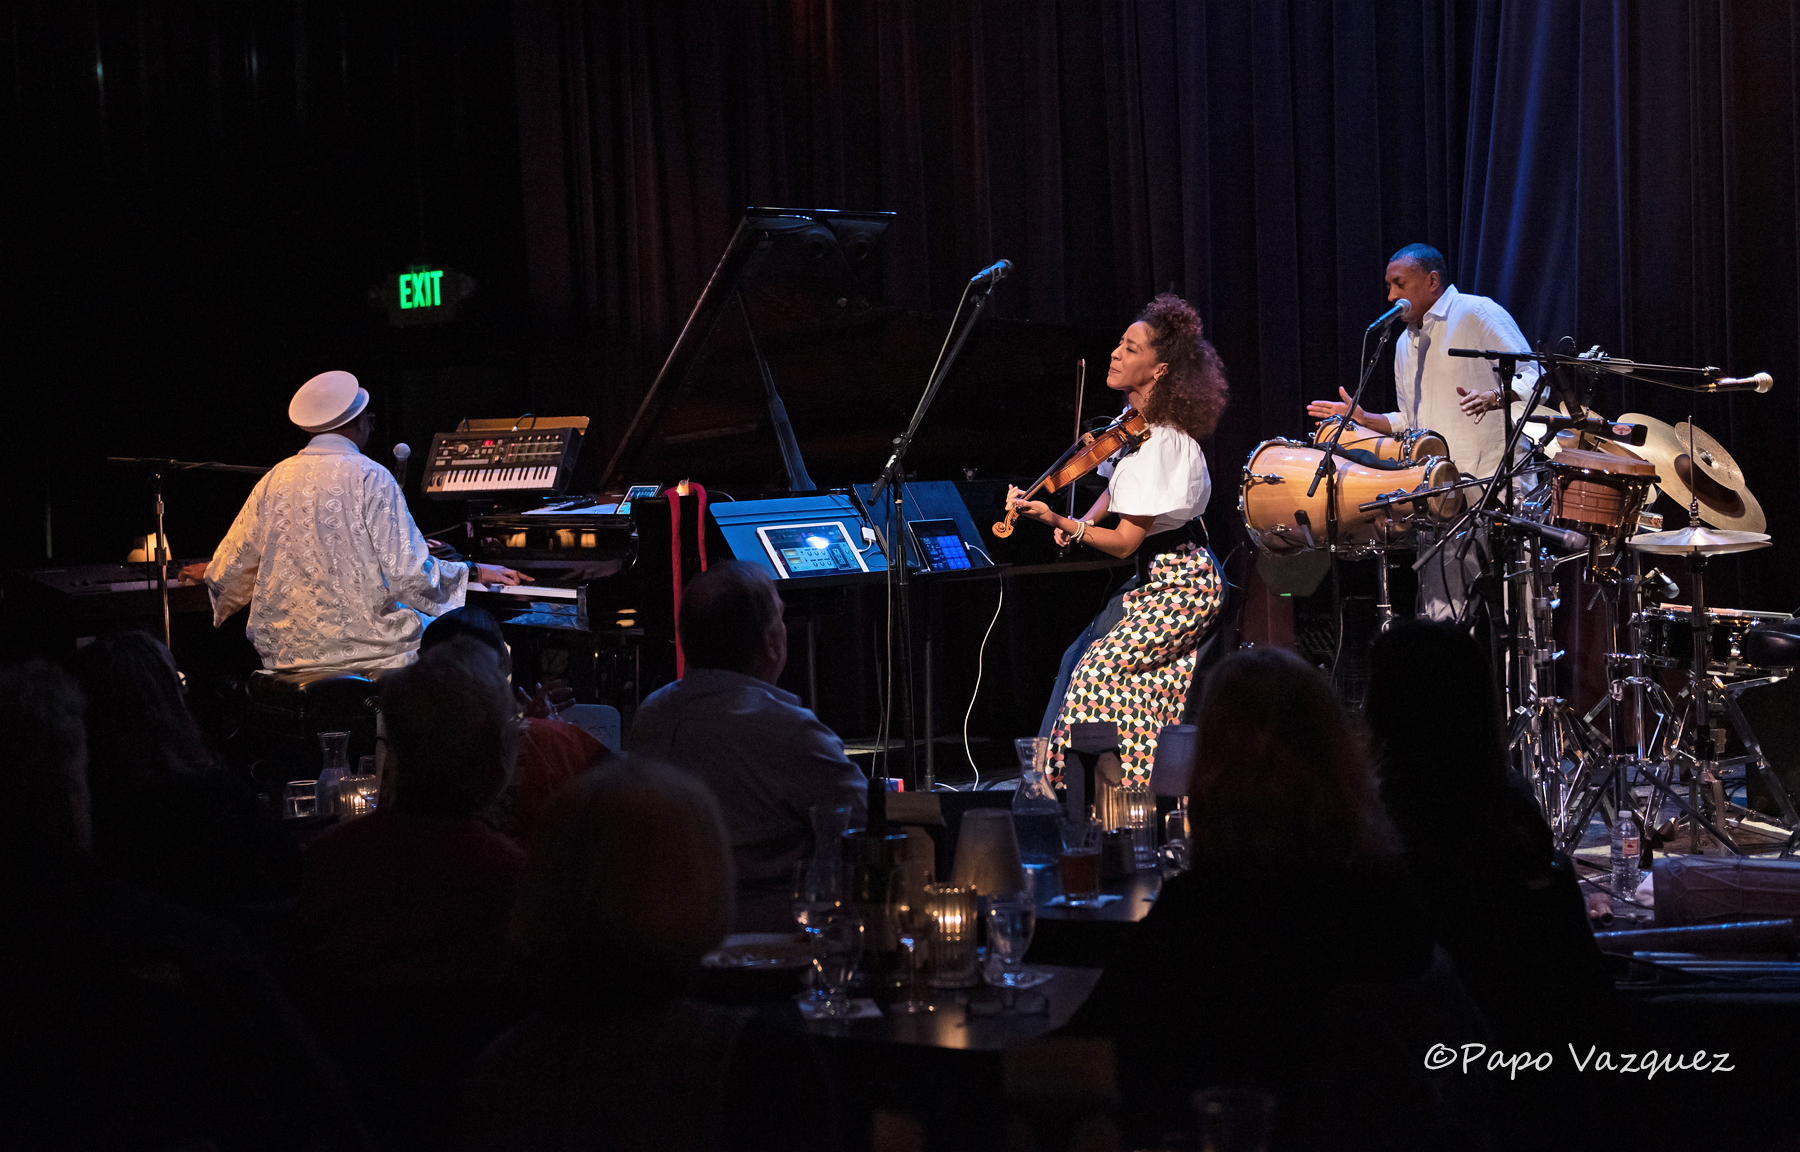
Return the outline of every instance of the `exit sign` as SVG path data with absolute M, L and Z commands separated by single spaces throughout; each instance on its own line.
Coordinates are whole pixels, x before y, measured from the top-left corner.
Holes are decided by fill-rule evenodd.
M 444 270 L 422 270 L 398 274 L 397 282 L 398 307 L 402 310 L 443 306 L 442 287 Z
M 390 276 L 380 288 L 371 291 L 371 302 L 388 310 L 390 322 L 400 327 L 444 322 L 453 319 L 458 302 L 473 294 L 475 283 L 472 278 L 454 270 L 416 264 L 407 270 Z

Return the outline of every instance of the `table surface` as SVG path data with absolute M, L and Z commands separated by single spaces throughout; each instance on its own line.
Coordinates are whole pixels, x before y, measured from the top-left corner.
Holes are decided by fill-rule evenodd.
M 1039 901 L 1038 920 L 1135 923 L 1142 920 L 1153 905 L 1160 891 L 1163 879 L 1159 870 L 1138 871 L 1128 878 L 1102 881 L 1101 888 L 1103 894 L 1117 895 L 1122 898 L 1099 907 L 1070 907 L 1066 905 L 1052 905 Z
M 1099 969 L 1051 965 L 1032 965 L 1054 974 L 1050 981 L 1017 995 L 1022 1002 L 1034 992 L 1046 998 L 1048 1011 L 1034 1014 L 971 1015 L 966 1008 L 970 1001 L 997 1002 L 998 992 L 984 985 L 961 991 L 932 991 L 933 1012 L 910 1015 L 887 1012 L 881 1018 L 846 1021 L 802 1020 L 802 1029 L 813 1034 L 870 1041 L 969 1051 L 997 1051 L 1044 1035 L 1066 1024 L 1094 990 L 1101 973 Z M 788 1009 L 798 1015 L 798 1007 Z

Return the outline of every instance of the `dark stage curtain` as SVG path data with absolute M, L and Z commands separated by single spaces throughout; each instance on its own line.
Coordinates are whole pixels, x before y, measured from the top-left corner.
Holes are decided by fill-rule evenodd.
M 1455 261 L 1466 285 L 1505 302 L 1528 335 L 1548 349 L 1567 336 L 1582 350 L 1598 344 L 1611 354 L 1651 363 L 1717 365 L 1736 376 L 1767 369 L 1778 381 L 1773 392 L 1700 398 L 1648 384 L 1602 378 L 1595 401 L 1605 413 L 1642 412 L 1673 423 L 1691 418 L 1721 440 L 1742 466 L 1768 517 L 1774 548 L 1708 567 L 1709 598 L 1718 605 L 1789 610 L 1800 607 L 1800 592 L 1791 575 L 1800 557 L 1795 499 L 1800 493 L 1800 359 L 1797 355 L 1795 148 L 1797 15 L 1793 4 L 1773 2 L 1484 4 L 1475 34 L 1465 209 Z
M 541 322 L 569 337 L 562 346 L 620 416 L 630 413 L 746 204 L 898 210 L 884 253 L 887 299 L 909 308 L 948 311 L 968 274 L 1003 255 L 1020 268 L 994 299 L 998 315 L 1120 329 L 1154 292 L 1173 288 L 1199 305 L 1231 373 L 1234 407 L 1213 448 L 1221 509 L 1230 505 L 1233 467 L 1261 437 L 1301 433 L 1304 398 L 1355 378 L 1360 329 L 1383 308 L 1382 265 L 1393 247 L 1420 238 L 1449 247 L 1459 218 L 1469 16 L 1460 7 L 1426 3 L 1317 5 L 875 0 L 865 3 L 566 3 L 520 6 L 517 45 L 533 301 Z
M 1210 449 L 1217 486 L 1214 519 L 1229 520 L 1238 464 L 1259 439 L 1302 432 L 1304 400 L 1354 381 L 1361 328 L 1382 309 L 1381 266 L 1398 246 L 1421 239 L 1445 250 L 1460 288 L 1499 298 L 1540 346 L 1599 344 L 1615 356 L 1775 373 L 1776 393 L 1691 403 L 1664 388 L 1604 382 L 1596 401 L 1608 414 L 1634 408 L 1673 421 L 1693 413 L 1745 463 L 1779 542 L 1770 552 L 1715 567 L 1724 603 L 1791 608 L 1800 453 L 1796 450 L 1795 11 L 1771 0 L 1732 3 L 1267 2 L 871 0 L 865 2 L 633 3 L 563 0 L 515 10 L 533 306 L 544 333 L 539 363 L 623 414 L 634 405 L 746 203 L 897 210 L 886 248 L 886 293 L 898 305 L 947 311 L 964 276 L 1002 255 L 1021 270 L 996 296 L 997 312 L 1036 321 L 1121 327 L 1153 292 L 1172 288 L 1198 303 L 1232 376 L 1234 405 Z

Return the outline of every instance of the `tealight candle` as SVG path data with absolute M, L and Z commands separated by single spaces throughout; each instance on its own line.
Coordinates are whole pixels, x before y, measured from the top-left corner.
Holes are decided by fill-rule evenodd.
M 975 891 L 972 887 L 949 884 L 930 884 L 925 887 L 927 907 L 932 926 L 931 955 L 931 985 L 940 988 L 958 988 L 972 986 L 976 979 L 976 943 L 978 910 Z

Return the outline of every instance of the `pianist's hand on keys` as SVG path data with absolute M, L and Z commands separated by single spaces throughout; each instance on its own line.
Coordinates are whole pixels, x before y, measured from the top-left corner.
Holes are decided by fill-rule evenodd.
M 482 584 L 515 586 L 524 583 L 536 582 L 533 577 L 506 567 L 479 563 L 474 565 L 473 580 Z

